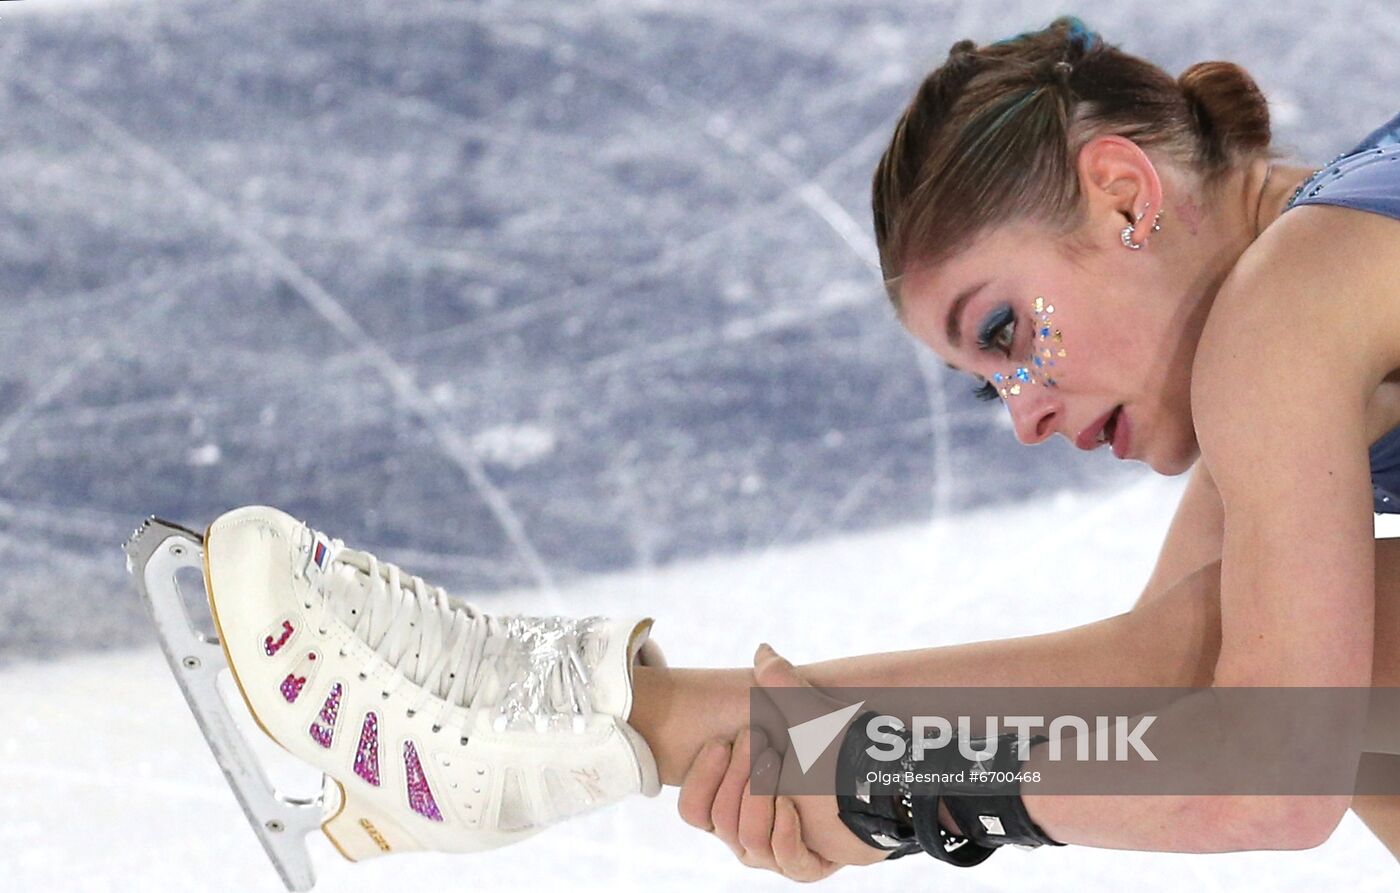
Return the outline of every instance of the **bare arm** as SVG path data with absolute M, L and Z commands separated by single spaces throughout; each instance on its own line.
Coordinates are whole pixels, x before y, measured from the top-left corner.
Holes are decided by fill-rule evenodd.
M 818 687 L 865 686 L 1053 686 L 1094 685 L 1191 687 L 1208 685 L 1219 649 L 1218 561 L 1196 570 L 1167 591 L 1127 613 L 1071 629 L 1017 638 L 843 658 L 808 665 L 801 670 Z M 714 737 L 730 738 L 748 722 L 750 669 L 678 669 L 637 667 L 634 675 L 635 701 L 629 722 L 646 738 L 656 756 L 663 784 L 679 784 L 702 745 Z
M 808 665 L 801 672 L 820 687 L 974 685 L 993 686 L 1041 685 L 1208 686 L 1219 649 L 1218 569 L 1221 521 L 1219 496 L 1204 469 L 1197 466 L 1176 511 L 1151 578 L 1131 611 L 1075 628 L 1025 637 L 841 658 Z M 748 723 L 748 688 L 752 683 L 749 669 L 662 669 L 639 667 L 635 674 L 636 697 L 631 722 L 652 745 L 665 784 L 679 784 L 703 743 L 714 737 L 732 738 L 736 729 Z
M 1218 562 L 1201 567 L 1129 612 L 1074 628 L 1031 636 L 839 659 L 807 665 L 802 670 L 803 676 L 819 687 L 856 686 L 1197 686 L 1209 684 L 1219 645 Z
M 790 804 L 774 804 L 773 798 L 747 793 L 744 785 L 750 763 L 747 737 L 739 735 L 732 750 L 728 746 L 714 747 L 693 764 L 678 801 L 682 818 L 692 825 L 710 830 L 731 846 L 746 864 L 779 870 L 791 877 L 814 878 L 835 869 L 833 865 L 808 852 L 801 839 L 815 846 L 817 840 L 837 844 L 824 855 L 844 863 L 863 863 L 879 857 L 878 852 L 865 850 L 853 837 L 841 840 L 841 826 L 832 807 L 813 810 L 804 803 L 800 836 L 794 831 L 795 817 Z M 1376 542 L 1376 636 L 1373 686 L 1400 687 L 1400 538 Z M 1400 797 L 1356 797 L 1352 807 L 1392 851 L 1400 855 Z M 1178 584 L 1194 593 L 1194 598 L 1183 602 L 1212 606 L 1218 604 L 1219 563 L 1214 561 Z M 1193 666 L 1209 663 L 1218 646 L 1202 645 L 1200 658 L 1186 663 Z M 1167 591 L 1161 600 L 1166 603 L 1186 593 Z M 1210 633 L 1212 641 L 1218 642 L 1218 625 Z M 1087 809 L 1087 799 L 1079 805 Z
M 1165 542 L 1150 578 L 1134 610 L 1140 611 L 1183 577 L 1220 560 L 1224 513 L 1219 493 L 1204 463 L 1197 461 L 1172 521 Z M 1396 653 L 1393 631 L 1400 630 L 1400 598 L 1392 581 L 1400 580 L 1400 539 L 1377 543 L 1376 564 L 1377 592 L 1376 617 L 1376 659 L 1373 686 L 1400 685 L 1400 665 L 1384 656 Z M 1396 857 L 1400 859 L 1400 796 L 1373 796 L 1353 797 L 1352 809 Z M 1218 617 L 1218 587 L 1212 586 L 1204 595 L 1216 608 Z M 1218 649 L 1218 632 L 1217 626 L 1211 633 Z
M 1209 684 L 1219 646 L 1218 568 L 1223 532 L 1223 506 L 1206 466 L 1197 462 L 1175 513 L 1151 576 L 1130 612 L 1075 628 L 1033 636 L 830 660 L 802 667 L 803 675 L 818 686 L 1043 685 L 1199 686 Z
M 1197 461 L 1191 470 L 1187 485 L 1174 515 L 1150 578 L 1136 604 L 1139 608 L 1169 590 L 1181 579 L 1207 565 L 1220 560 L 1224 531 L 1224 510 L 1220 495 L 1205 463 Z

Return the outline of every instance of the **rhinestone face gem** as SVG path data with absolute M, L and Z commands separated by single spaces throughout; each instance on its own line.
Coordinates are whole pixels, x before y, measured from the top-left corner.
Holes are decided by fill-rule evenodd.
M 263 649 L 266 656 L 273 657 L 290 641 L 296 630 L 290 619 L 285 619 L 264 636 Z
M 330 748 L 333 741 L 336 722 L 343 690 L 341 683 L 334 683 L 317 717 L 310 725 L 308 731 L 313 740 L 324 748 Z
M 404 758 L 407 789 L 410 808 L 415 812 L 432 821 L 442 822 L 443 818 L 434 798 L 412 741 L 404 741 Z
M 361 735 L 354 762 L 354 773 L 370 784 L 376 787 L 380 785 L 378 732 L 376 714 L 371 711 L 366 714 L 362 727 Z
M 1030 303 L 1035 319 L 1033 331 L 1037 343 L 1033 344 L 1029 360 L 1030 365 L 1014 367 L 1010 373 L 994 372 L 992 379 L 1000 396 L 1004 399 L 1020 395 L 1023 391 L 1022 384 L 1039 384 L 1049 387 L 1057 387 L 1057 382 L 1050 369 L 1057 365 L 1056 359 L 1063 359 L 1067 355 L 1063 348 L 1052 349 L 1046 345 L 1063 343 L 1063 333 L 1051 324 L 1051 316 L 1056 308 L 1042 296 L 1038 296 Z

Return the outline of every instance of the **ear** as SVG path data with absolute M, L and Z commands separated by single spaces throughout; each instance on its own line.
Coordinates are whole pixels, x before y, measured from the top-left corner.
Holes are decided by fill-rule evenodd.
M 1079 152 L 1077 167 L 1082 195 L 1087 203 L 1091 232 L 1107 231 L 1105 237 L 1118 241 L 1123 226 L 1134 225 L 1134 242 L 1146 243 L 1152 234 L 1152 223 L 1163 207 L 1163 188 L 1155 166 L 1143 150 L 1131 140 L 1118 136 L 1100 136 L 1089 141 Z

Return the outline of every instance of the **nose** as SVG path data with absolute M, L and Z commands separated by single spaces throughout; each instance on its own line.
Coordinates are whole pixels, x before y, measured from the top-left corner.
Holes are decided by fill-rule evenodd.
M 1027 445 L 1039 444 L 1053 435 L 1058 417 L 1062 410 L 1058 400 L 1040 388 L 1035 388 L 1040 394 L 1026 394 L 1010 397 L 1005 401 L 1011 414 L 1016 435 L 1019 441 Z

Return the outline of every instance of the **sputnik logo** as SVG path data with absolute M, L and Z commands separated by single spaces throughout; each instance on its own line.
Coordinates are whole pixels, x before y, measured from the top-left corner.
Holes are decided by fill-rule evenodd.
M 800 770 L 804 775 L 821 756 L 865 703 L 861 701 L 788 728 L 788 734 L 798 761 Z

